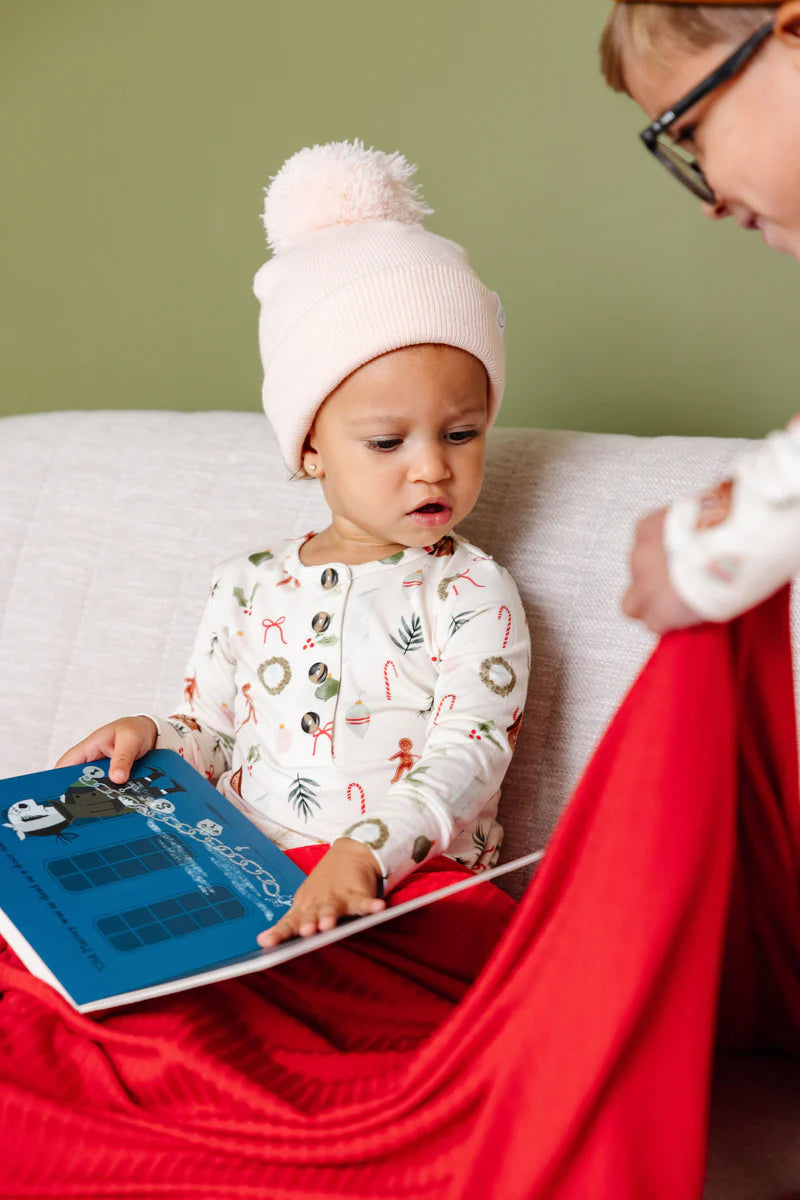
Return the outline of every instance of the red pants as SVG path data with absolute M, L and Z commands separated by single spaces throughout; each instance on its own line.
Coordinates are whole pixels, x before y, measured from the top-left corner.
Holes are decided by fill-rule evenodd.
M 11 1197 L 155 1197 L 376 1200 L 694 1200 L 701 1195 L 710 1065 L 722 975 L 722 1033 L 737 1044 L 800 1050 L 800 810 L 786 592 L 729 626 L 701 628 L 665 637 L 613 721 L 556 831 L 543 865 L 518 908 L 488 884 L 271 971 L 90 1018 L 78 1015 L 6 953 L 0 955 L 0 1039 L 0 1196 Z M 408 887 L 437 886 L 446 878 L 436 870 L 413 877 Z

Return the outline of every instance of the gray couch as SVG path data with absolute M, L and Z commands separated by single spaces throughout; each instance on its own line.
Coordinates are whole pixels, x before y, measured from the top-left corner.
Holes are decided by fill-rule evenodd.
M 0 714 L 0 774 L 6 776 L 51 766 L 62 750 L 92 728 L 125 711 L 169 711 L 181 693 L 183 670 L 215 561 L 265 540 L 318 528 L 326 513 L 315 483 L 289 482 L 266 423 L 259 414 L 128 411 L 44 414 L 0 419 Z M 729 439 L 659 439 L 499 428 L 492 434 L 486 482 L 481 501 L 461 530 L 512 570 L 532 622 L 533 670 L 525 727 L 504 790 L 501 814 L 506 830 L 506 858 L 544 844 L 590 750 L 653 644 L 650 635 L 618 614 L 634 517 L 721 474 L 742 444 Z M 780 1058 L 722 1058 L 716 1074 L 707 1200 L 777 1200 L 800 1187 L 800 1068 Z

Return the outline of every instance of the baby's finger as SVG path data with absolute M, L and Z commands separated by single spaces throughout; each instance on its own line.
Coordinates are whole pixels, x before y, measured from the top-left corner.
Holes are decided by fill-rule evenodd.
M 79 765 L 90 760 L 89 756 L 84 748 L 84 743 L 78 743 L 63 753 L 58 759 L 55 764 L 56 768 L 68 766 Z
M 639 591 L 634 585 L 630 585 L 624 595 L 621 604 L 622 612 L 627 616 L 634 619 L 638 619 L 642 613 L 642 608 Z
M 264 948 L 273 947 L 290 938 L 298 935 L 299 927 L 295 913 L 292 910 L 268 930 L 264 931 L 257 936 L 257 943 Z
M 110 753 L 113 747 L 113 741 L 110 735 L 105 742 L 102 737 L 103 730 L 98 730 L 64 752 L 54 765 L 58 767 L 78 765 L 105 757 Z
M 116 739 L 110 761 L 109 777 L 114 783 L 121 784 L 128 781 L 133 763 L 137 757 L 138 745 L 136 739 L 124 735 Z
M 386 906 L 385 900 L 378 898 L 365 895 L 358 895 L 350 898 L 347 905 L 345 915 L 354 916 L 369 915 L 383 910 Z

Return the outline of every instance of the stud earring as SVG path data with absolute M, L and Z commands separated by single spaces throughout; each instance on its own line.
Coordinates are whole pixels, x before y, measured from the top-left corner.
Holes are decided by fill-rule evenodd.
M 306 468 L 306 470 L 310 473 L 312 473 L 316 471 L 316 464 L 310 462 Z

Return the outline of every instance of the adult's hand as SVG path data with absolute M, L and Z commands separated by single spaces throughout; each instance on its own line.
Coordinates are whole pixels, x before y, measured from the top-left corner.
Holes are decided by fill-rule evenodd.
M 702 620 L 681 598 L 670 581 L 664 535 L 664 528 L 667 509 L 662 509 L 645 517 L 638 523 L 630 559 L 630 583 L 622 602 L 622 611 L 629 617 L 640 620 L 653 632 L 660 635 L 668 631 L 700 624 Z

